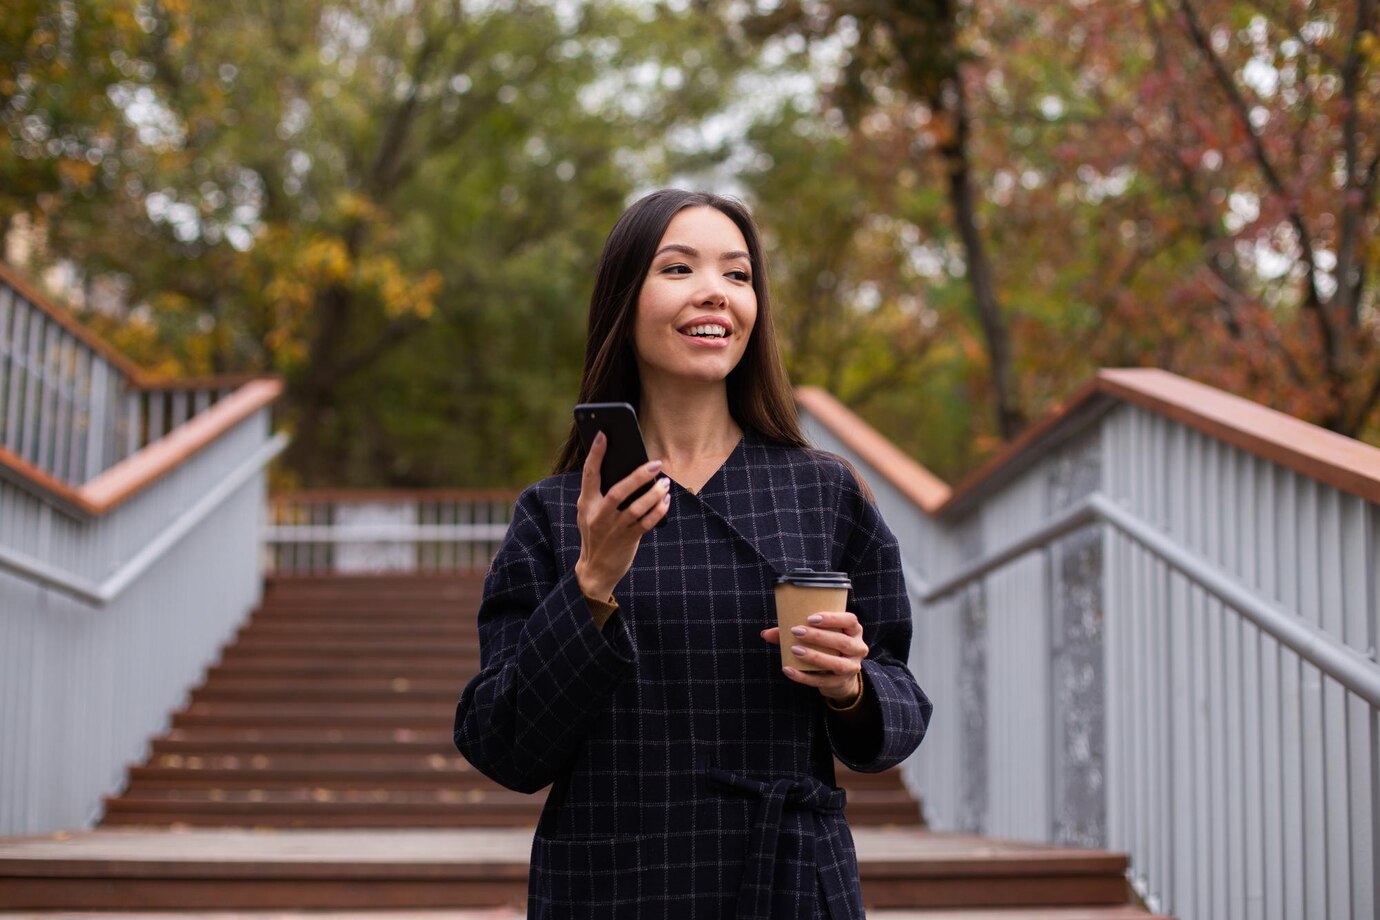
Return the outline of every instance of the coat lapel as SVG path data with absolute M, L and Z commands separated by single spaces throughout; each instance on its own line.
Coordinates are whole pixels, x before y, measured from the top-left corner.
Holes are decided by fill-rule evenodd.
M 806 535 L 822 536 L 825 532 L 817 500 L 802 501 L 802 491 L 817 487 L 811 477 L 805 476 L 798 452 L 778 447 L 749 429 L 735 450 L 694 499 L 698 500 L 711 515 L 719 520 L 733 538 L 746 545 L 777 574 L 811 564 L 810 560 L 819 554 L 810 552 Z

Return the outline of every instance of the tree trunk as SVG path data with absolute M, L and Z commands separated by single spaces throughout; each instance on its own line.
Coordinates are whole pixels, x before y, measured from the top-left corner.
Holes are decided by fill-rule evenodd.
M 946 172 L 948 195 L 964 250 L 968 279 L 990 360 L 989 374 L 995 397 L 999 432 L 1006 441 L 1012 439 L 1024 425 L 1024 417 L 1014 399 L 1011 343 L 996 294 L 991 269 L 976 219 L 976 209 L 968 156 L 969 118 L 960 74 L 955 73 L 946 90 L 946 96 L 951 92 L 949 114 L 953 124 L 950 136 L 940 147 Z

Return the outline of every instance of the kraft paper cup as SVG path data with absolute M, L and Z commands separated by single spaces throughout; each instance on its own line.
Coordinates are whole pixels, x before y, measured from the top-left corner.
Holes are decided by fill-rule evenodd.
M 834 572 L 819 572 L 809 569 L 797 569 L 786 573 L 778 578 L 775 587 L 775 602 L 780 641 L 782 667 L 792 667 L 804 673 L 825 673 L 820 669 L 806 664 L 789 650 L 792 644 L 813 648 L 792 635 L 791 628 L 798 625 L 808 626 L 807 617 L 820 612 L 845 610 L 851 582 L 846 574 Z M 837 654 L 831 650 L 822 650 L 830 654 Z

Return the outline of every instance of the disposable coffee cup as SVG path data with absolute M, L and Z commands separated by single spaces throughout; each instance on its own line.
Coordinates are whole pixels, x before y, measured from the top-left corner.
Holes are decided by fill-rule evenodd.
M 775 601 L 783 669 L 789 666 L 806 673 L 827 673 L 814 665 L 805 663 L 790 651 L 791 644 L 814 648 L 793 635 L 790 628 L 798 625 L 809 626 L 808 617 L 819 612 L 845 610 L 851 583 L 846 573 L 817 571 L 805 568 L 790 571 L 780 576 L 775 583 Z M 818 649 L 829 654 L 837 654 L 834 650 Z

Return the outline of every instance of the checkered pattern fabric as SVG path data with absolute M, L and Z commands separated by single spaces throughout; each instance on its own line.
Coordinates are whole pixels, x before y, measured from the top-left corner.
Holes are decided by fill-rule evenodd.
M 596 626 L 573 574 L 580 547 L 575 508 L 582 481 L 578 471 L 546 478 L 521 493 L 506 539 L 488 571 L 478 621 L 482 669 L 463 691 L 455 720 L 455 744 L 476 768 L 509 788 L 531 793 L 551 785 L 533 844 L 529 885 L 529 918 L 713 918 L 863 919 L 856 855 L 834 776 L 833 755 L 857 771 L 879 771 L 898 763 L 921 743 L 932 707 L 906 665 L 911 636 L 910 611 L 894 537 L 845 465 L 829 453 L 785 447 L 749 432 L 697 496 L 673 483 L 669 521 L 643 537 L 634 564 L 614 592 L 620 606 L 601 630 Z M 784 570 L 807 567 L 848 572 L 853 582 L 848 608 L 859 616 L 870 651 L 863 671 L 870 699 L 864 716 L 830 714 L 819 692 L 782 676 L 778 651 L 758 635 L 774 622 L 774 581 Z

